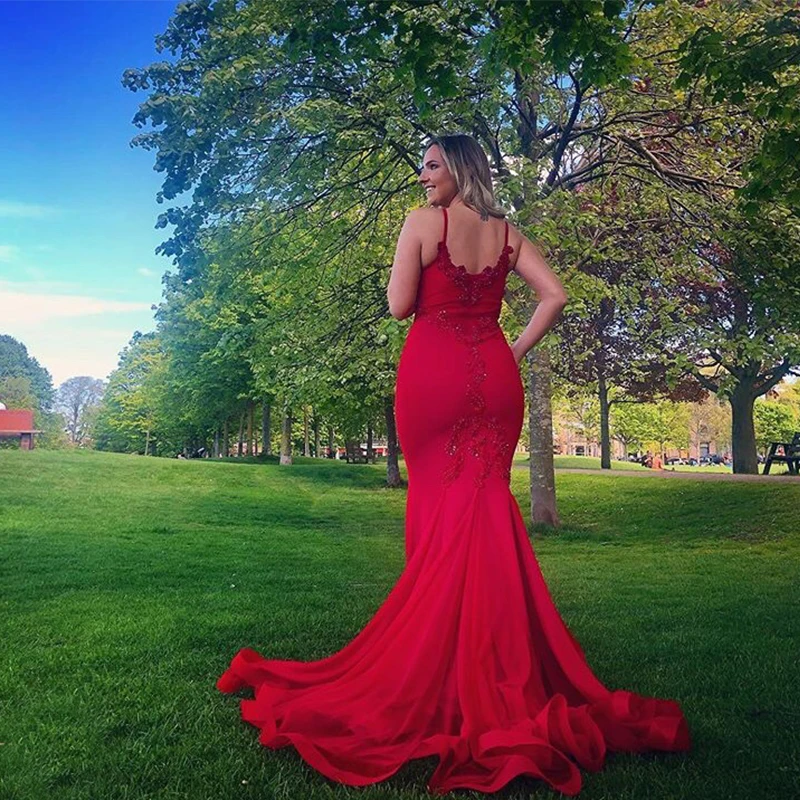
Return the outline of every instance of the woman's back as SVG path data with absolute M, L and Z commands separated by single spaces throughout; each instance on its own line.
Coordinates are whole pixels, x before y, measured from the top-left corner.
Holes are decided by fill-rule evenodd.
M 507 242 L 506 238 L 507 224 L 503 219 L 492 217 L 485 221 L 481 219 L 478 213 L 461 204 L 455 204 L 448 208 L 428 208 L 421 248 L 421 263 L 425 269 L 438 257 L 439 245 L 443 242 L 453 264 L 471 274 L 477 274 L 487 267 L 495 265 L 500 257 Z M 508 226 L 509 237 L 513 236 Z
M 435 236 L 436 244 L 435 254 L 423 268 L 417 289 L 414 310 L 416 320 L 424 317 L 433 318 L 447 327 L 460 326 L 465 316 L 480 322 L 483 333 L 488 333 L 491 327 L 499 334 L 498 320 L 513 248 L 507 243 L 508 227 L 504 220 L 495 219 L 485 223 L 460 216 L 457 225 L 461 226 L 462 235 L 454 231 L 450 221 L 452 214 L 451 209 L 433 209 L 439 229 Z M 458 262 L 453 259 L 452 247 L 466 256 L 470 255 L 463 240 L 476 242 L 474 253 L 488 252 L 486 261 L 477 261 L 482 255 L 473 255 L 469 261 Z M 434 241 L 434 231 L 424 230 L 421 244 Z M 488 230 L 475 230 L 475 225 L 488 226 Z M 426 218 L 425 226 L 431 221 Z M 494 240 L 499 233 L 499 241 Z

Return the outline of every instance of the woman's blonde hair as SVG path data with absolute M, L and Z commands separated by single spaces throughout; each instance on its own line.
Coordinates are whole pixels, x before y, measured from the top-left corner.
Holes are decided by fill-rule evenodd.
M 426 149 L 436 144 L 439 148 L 444 161 L 455 180 L 458 192 L 464 204 L 479 213 L 482 219 L 486 220 L 489 216 L 505 218 L 506 212 L 497 202 L 495 198 L 489 164 L 485 152 L 475 138 L 466 134 L 452 134 L 431 137 L 426 144 Z

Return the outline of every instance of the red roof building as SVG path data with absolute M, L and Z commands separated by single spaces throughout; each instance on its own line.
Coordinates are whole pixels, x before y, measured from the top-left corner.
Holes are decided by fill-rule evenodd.
M 0 438 L 20 438 L 20 448 L 24 450 L 31 450 L 34 446 L 34 434 L 42 432 L 34 429 L 33 410 L 6 410 L 0 409 Z

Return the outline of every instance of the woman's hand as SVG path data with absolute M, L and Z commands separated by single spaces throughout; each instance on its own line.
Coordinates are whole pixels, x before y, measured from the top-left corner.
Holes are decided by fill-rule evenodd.
M 537 246 L 515 229 L 515 233 L 519 238 L 518 258 L 513 268 L 531 288 L 536 296 L 537 300 L 534 312 L 528 324 L 518 337 L 513 348 L 518 365 L 526 353 L 542 339 L 557 321 L 567 303 L 567 296 L 561 281 L 549 266 Z M 516 356 L 521 349 L 522 355 Z

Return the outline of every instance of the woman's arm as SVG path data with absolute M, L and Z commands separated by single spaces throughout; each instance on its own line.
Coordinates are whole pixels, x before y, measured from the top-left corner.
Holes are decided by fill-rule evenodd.
M 387 288 L 387 297 L 390 314 L 397 319 L 401 320 L 411 315 L 414 310 L 421 271 L 421 248 L 422 244 L 421 227 L 427 209 L 414 209 L 406 218 L 397 242 L 395 255 Z
M 518 365 L 530 349 L 544 337 L 557 321 L 568 299 L 562 283 L 547 263 L 539 250 L 527 237 L 520 234 L 521 240 L 518 257 L 514 269 L 533 290 L 538 298 L 538 303 L 529 323 L 511 347 Z

